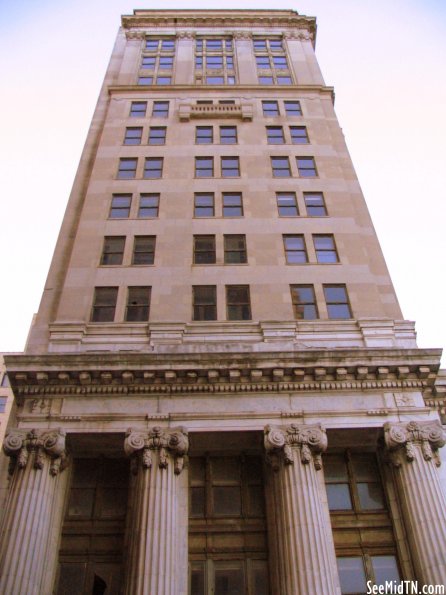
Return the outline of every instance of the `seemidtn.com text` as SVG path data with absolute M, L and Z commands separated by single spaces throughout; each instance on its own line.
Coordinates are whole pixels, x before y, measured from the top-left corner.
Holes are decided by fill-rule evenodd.
M 367 595 L 446 595 L 446 589 L 445 585 L 419 585 L 417 581 L 404 580 L 402 581 L 387 581 L 380 585 L 374 585 L 371 581 L 367 581 Z

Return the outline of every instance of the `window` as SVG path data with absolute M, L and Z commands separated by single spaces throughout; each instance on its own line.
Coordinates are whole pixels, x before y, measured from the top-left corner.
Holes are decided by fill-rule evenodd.
M 216 252 L 215 235 L 194 235 L 193 260 L 194 264 L 216 264 Z
M 306 127 L 304 126 L 290 126 L 291 139 L 293 144 L 308 144 L 309 140 Z
M 237 126 L 220 126 L 220 144 L 237 144 Z
M 276 69 L 283 69 L 287 70 L 288 68 L 287 60 L 285 56 L 273 56 L 272 58 L 273 64 Z
M 290 85 L 292 84 L 292 80 L 290 76 L 287 76 L 277 75 L 277 83 L 280 85 Z
M 337 557 L 337 561 L 342 595 L 347 595 L 361 593 L 372 592 L 368 587 L 370 581 L 375 585 L 386 588 L 386 583 L 392 585 L 399 584 L 401 579 L 396 558 L 394 555 L 373 555 L 365 554 L 362 556 Z M 376 592 L 385 592 L 378 589 Z
M 284 235 L 283 237 L 286 260 L 287 264 L 298 264 L 307 263 L 308 261 L 304 237 L 303 235 Z
M 270 85 L 275 83 L 284 85 L 292 83 L 291 77 L 288 71 L 288 63 L 280 40 L 260 40 L 254 40 L 254 47 L 259 83 Z
M 136 174 L 137 162 L 137 158 L 121 158 L 119 162 L 118 179 L 130 179 L 135 178 Z
M 262 101 L 263 115 L 267 117 L 272 116 L 277 116 L 279 115 L 279 111 L 278 102 L 276 101 Z
M 214 217 L 215 213 L 214 202 L 214 194 L 210 193 L 196 193 L 194 197 L 194 217 Z
M 224 77 L 222 76 L 207 76 L 206 79 L 206 83 L 210 85 L 224 84 Z
M 153 70 L 154 70 L 155 66 L 156 59 L 157 58 L 153 57 L 144 56 L 142 59 L 141 66 L 142 69 Z
M 7 373 L 4 373 L 2 378 L 0 386 L 3 388 L 9 388 L 10 386 L 9 378 Z
M 247 263 L 246 236 L 244 235 L 224 235 L 224 262 L 227 264 L 238 264 Z
M 149 312 L 151 292 L 151 288 L 147 286 L 133 286 L 128 287 L 127 300 L 125 316 L 125 322 L 141 322 L 148 321 L 149 317 Z
M 291 285 L 290 287 L 294 316 L 296 319 L 313 320 L 318 318 L 318 313 L 314 289 L 313 285 Z
M 213 144 L 213 126 L 197 126 L 196 131 L 195 140 L 196 144 Z
M 173 52 L 175 48 L 175 43 L 174 39 L 165 39 L 147 38 L 146 43 L 145 50 L 152 52 L 160 52 L 158 51 L 167 52 Z
M 159 85 L 170 85 L 171 83 L 171 77 L 169 76 L 162 76 L 158 75 L 156 78 L 156 84 Z
M 171 70 L 173 66 L 173 57 L 171 56 L 160 56 L 159 61 L 159 69 L 166 70 Z
M 134 241 L 132 264 L 135 265 L 153 265 L 154 263 L 155 246 L 156 236 L 135 236 Z
M 125 242 L 125 236 L 106 236 L 104 239 L 103 249 L 101 258 L 100 263 L 102 265 L 121 265 L 123 258 Z
M 6 408 L 7 397 L 0 397 L 0 413 L 4 412 Z M 6 376 L 2 377 L 5 378 L 5 377 Z
M 327 212 L 324 200 L 323 193 L 304 193 L 304 199 L 308 216 L 326 216 Z
M 276 196 L 279 216 L 284 217 L 291 217 L 298 216 L 299 214 L 297 203 L 296 194 L 293 192 L 277 192 Z
M 163 39 L 161 42 L 161 50 L 164 51 L 173 51 L 175 47 L 175 41 L 172 39 Z
M 131 102 L 130 114 L 130 117 L 145 117 L 146 113 L 147 106 L 147 102 L 143 101 L 145 102 Z
M 149 132 L 148 145 L 164 145 L 166 141 L 166 127 L 150 127 Z
M 285 140 L 282 126 L 266 126 L 267 136 L 267 140 L 268 144 L 284 144 Z
M 118 291 L 118 287 L 95 287 L 91 322 L 113 322 L 114 320 Z
M 168 117 L 169 109 L 169 102 L 167 101 L 154 101 L 153 105 L 152 116 L 155 117 L 162 118 L 166 118 Z
M 162 177 L 163 162 L 163 158 L 145 158 L 144 174 L 144 178 L 149 179 L 157 179 Z
M 287 117 L 288 116 L 301 116 L 302 114 L 301 105 L 299 101 L 285 101 L 284 104 Z
M 226 285 L 226 292 L 227 318 L 229 320 L 251 320 L 251 312 L 250 299 L 249 286 L 245 285 Z
M 128 127 L 127 126 L 124 140 L 124 144 L 127 145 L 137 145 L 141 144 L 142 134 L 142 127 Z
M 314 157 L 296 157 L 297 166 L 298 166 L 299 175 L 302 177 L 317 177 L 317 172 Z
M 265 85 L 272 85 L 274 82 L 274 80 L 272 76 L 259 76 L 259 83 Z
M 223 207 L 223 217 L 239 217 L 243 216 L 242 194 L 238 193 L 223 193 L 222 199 Z
M 324 458 L 325 478 L 328 502 L 330 511 L 347 510 L 382 510 L 386 508 L 384 495 L 377 461 L 374 453 L 352 453 L 348 451 L 341 454 L 331 454 Z
M 264 69 L 268 70 L 271 68 L 269 56 L 265 55 L 266 56 L 256 56 L 256 62 L 257 68 L 261 70 Z
M 288 157 L 271 157 L 272 172 L 274 177 L 291 177 L 290 163 Z
M 198 321 L 217 320 L 216 299 L 216 286 L 193 286 L 193 320 Z
M 211 85 L 216 84 L 235 84 L 235 76 L 232 41 L 229 39 L 215 39 L 197 39 L 195 45 L 196 54 L 195 55 L 195 63 L 197 74 L 196 78 L 198 82 L 204 82 Z
M 109 216 L 109 218 L 128 218 L 130 213 L 130 208 L 131 204 L 132 196 L 131 194 L 116 194 L 112 196 L 111 206 Z
M 328 313 L 328 317 L 331 319 L 347 319 L 352 318 L 351 310 L 348 299 L 347 290 L 345 285 L 324 285 L 324 292 Z
M 138 85 L 152 85 L 153 81 L 153 77 L 151 76 L 140 76 L 138 79 Z
M 138 218 L 154 218 L 158 217 L 159 205 L 159 194 L 141 194 L 140 199 L 138 213 Z
M 215 55 L 213 56 L 208 56 L 206 59 L 206 67 L 209 69 L 222 69 L 223 67 L 223 56 L 221 55 Z
M 239 157 L 221 157 L 221 177 L 236 177 L 240 176 L 240 172 Z
M 336 248 L 334 238 L 332 235 L 313 235 L 313 240 L 316 253 L 317 263 L 335 263 L 339 262 Z
M 214 173 L 214 162 L 213 157 L 195 157 L 195 177 L 199 178 L 208 177 L 213 177 Z

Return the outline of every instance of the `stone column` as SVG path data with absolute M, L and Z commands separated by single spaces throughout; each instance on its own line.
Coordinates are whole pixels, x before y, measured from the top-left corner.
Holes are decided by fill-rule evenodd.
M 276 585 L 276 590 L 283 595 L 303 595 L 314 594 L 335 595 L 340 592 L 338 584 L 336 561 L 328 510 L 324 493 L 321 454 L 327 447 L 326 432 L 320 426 L 292 425 L 280 427 L 266 426 L 264 433 L 264 442 L 268 460 L 272 466 L 273 472 L 272 485 L 275 504 L 276 548 L 276 559 L 279 567 L 276 575 L 280 584 Z
M 65 433 L 60 429 L 55 430 L 10 430 L 4 440 L 3 449 L 7 456 L 11 457 L 10 472 L 12 476 L 1 533 L 0 576 L 0 593 L 11 595 L 41 595 L 45 568 L 48 563 L 48 558 L 55 560 L 58 552 L 48 550 L 54 512 L 53 507 L 56 497 L 60 471 L 64 468 L 66 460 L 65 443 Z
M 188 433 L 182 428 L 165 428 L 155 427 L 145 432 L 129 430 L 125 440 L 125 453 L 132 457 L 132 471 L 134 475 L 132 486 L 132 505 L 129 536 L 129 552 L 125 590 L 127 595 L 176 595 L 184 590 L 180 586 L 179 568 L 182 550 L 187 549 L 187 534 L 180 529 L 179 516 L 180 496 L 179 475 L 183 468 L 184 458 L 188 450 Z
M 427 585 L 446 584 L 446 500 L 441 485 L 437 468 L 440 464 L 438 449 L 445 444 L 445 435 L 439 421 L 413 422 L 407 423 L 388 423 L 384 425 L 386 447 L 390 453 L 390 459 L 393 464 L 397 487 L 404 514 L 405 524 L 418 580 Z

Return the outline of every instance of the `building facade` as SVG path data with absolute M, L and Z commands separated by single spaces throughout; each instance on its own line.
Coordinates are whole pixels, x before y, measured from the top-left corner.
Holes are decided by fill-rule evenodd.
M 410 580 L 433 585 L 446 583 L 446 505 L 437 466 L 445 439 L 440 420 L 445 375 L 439 375 L 440 349 L 417 349 L 414 325 L 403 318 L 333 106 L 333 89 L 325 85 L 314 52 L 316 21 L 289 10 L 253 11 L 245 10 L 139 11 L 123 17 L 73 187 L 40 306 L 24 354 L 5 357 L 17 408 L 4 442 L 3 511 L 0 592 L 9 594 L 294 595 L 365 593 L 367 582 Z

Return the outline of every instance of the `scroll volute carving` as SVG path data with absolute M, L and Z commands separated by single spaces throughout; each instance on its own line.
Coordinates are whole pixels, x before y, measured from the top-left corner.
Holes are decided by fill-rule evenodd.
M 152 468 L 154 451 L 159 452 L 158 465 L 159 469 L 167 469 L 169 462 L 169 456 L 173 458 L 175 474 L 180 474 L 183 468 L 185 457 L 187 454 L 189 446 L 188 433 L 184 428 L 163 428 L 159 426 L 155 426 L 148 431 L 143 432 L 131 429 L 127 430 L 124 446 L 125 453 L 132 458 L 132 469 L 135 474 L 140 466 L 144 469 Z
M 416 457 L 415 448 L 420 448 L 425 461 L 433 460 L 437 467 L 441 465 L 438 449 L 444 446 L 446 442 L 446 438 L 445 433 L 439 421 L 435 420 L 433 421 L 420 422 L 412 421 L 408 423 L 396 424 L 389 422 L 384 425 L 384 434 L 385 444 L 391 455 L 391 460 L 396 467 L 400 467 L 404 459 L 411 463 Z
M 325 430 L 319 425 L 306 425 L 292 424 L 288 426 L 275 427 L 268 425 L 264 431 L 264 444 L 268 460 L 276 472 L 280 467 L 280 458 L 282 458 L 285 465 L 290 465 L 294 463 L 292 448 L 297 448 L 300 452 L 300 459 L 302 464 L 308 464 L 312 462 L 317 470 L 322 468 L 321 454 L 327 449 L 327 438 Z
M 33 467 L 38 470 L 43 469 L 47 457 L 51 462 L 49 471 L 51 475 L 55 476 L 65 468 L 67 459 L 65 439 L 66 435 L 65 431 L 60 428 L 53 430 L 34 430 L 29 431 L 16 429 L 9 430 L 4 440 L 3 447 L 5 454 L 11 458 L 10 473 L 12 473 L 16 467 L 19 469 L 25 469 L 32 453 L 34 454 Z

